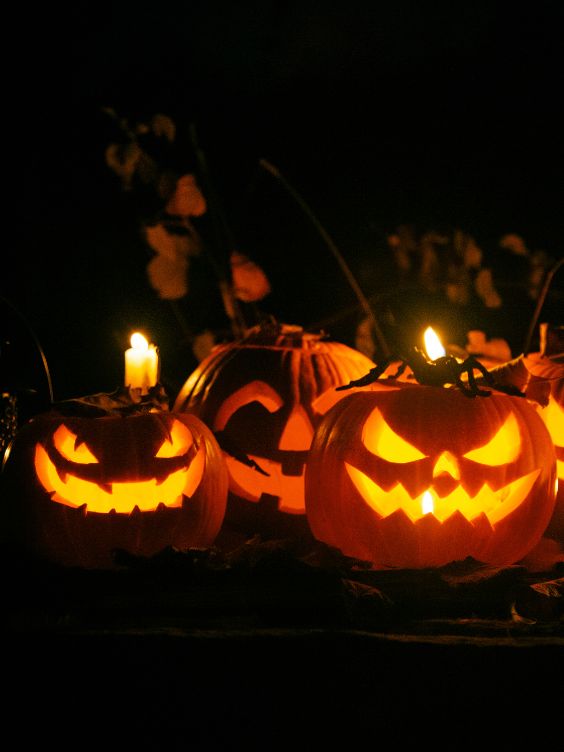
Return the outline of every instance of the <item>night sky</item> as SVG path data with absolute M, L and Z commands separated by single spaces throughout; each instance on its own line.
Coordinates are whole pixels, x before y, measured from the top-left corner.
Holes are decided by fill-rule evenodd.
M 312 223 L 280 183 L 260 168 L 259 159 L 271 161 L 305 200 L 336 243 L 369 296 L 391 287 L 386 236 L 404 222 L 422 229 L 463 228 L 488 253 L 506 232 L 521 234 L 529 246 L 560 258 L 563 246 L 563 63 L 564 15 L 560 1 L 521 6 L 503 3 L 347 2 L 261 2 L 118 3 L 76 2 L 67 10 L 12 11 L 4 30 L 18 51 L 6 60 L 5 112 L 9 133 L 4 143 L 10 158 L 11 199 L 15 201 L 15 238 L 8 248 L 0 293 L 22 312 L 45 350 L 57 398 L 113 389 L 121 382 L 123 351 L 132 328 L 144 328 L 160 346 L 171 392 L 194 366 L 190 348 L 169 303 L 158 299 L 144 272 L 150 256 L 140 237 L 133 198 L 125 195 L 103 159 L 106 146 L 116 137 L 116 125 L 102 110 L 108 106 L 134 123 L 164 112 L 177 124 L 179 158 L 189 170 L 195 165 L 188 130 L 195 126 L 218 200 L 235 246 L 258 262 L 268 275 L 273 291 L 258 308 L 283 320 L 322 328 L 350 344 L 359 315 L 355 298 Z M 194 267 L 190 295 L 181 304 L 182 313 L 193 328 L 224 326 L 207 270 L 199 260 Z M 15 271 L 15 260 L 26 262 L 26 273 Z M 520 322 L 524 334 L 528 309 Z

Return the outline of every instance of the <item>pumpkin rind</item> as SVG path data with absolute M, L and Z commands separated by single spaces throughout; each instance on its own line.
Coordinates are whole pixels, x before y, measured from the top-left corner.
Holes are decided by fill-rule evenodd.
M 123 549 L 135 555 L 151 556 L 169 545 L 181 549 L 211 545 L 219 532 L 224 517 L 227 494 L 227 472 L 220 449 L 211 431 L 196 416 L 178 415 L 164 411 L 129 416 L 79 417 L 63 416 L 54 411 L 37 417 L 21 429 L 16 438 L 2 478 L 8 523 L 7 530 L 11 545 L 33 555 L 65 565 L 89 568 L 112 568 L 114 549 Z M 103 486 L 111 508 L 112 490 L 119 486 L 121 503 L 124 498 L 131 500 L 124 511 L 93 511 L 88 509 L 88 491 L 83 498 L 74 498 L 70 492 L 67 499 L 59 498 L 53 487 L 70 488 L 77 477 L 82 490 Z M 76 463 L 61 453 L 53 437 L 63 430 L 78 438 L 94 462 Z M 159 447 L 169 440 L 175 423 L 184 426 L 193 443 L 185 456 L 158 456 Z M 174 506 L 171 499 L 163 498 L 167 479 L 176 471 L 182 471 L 187 480 L 182 480 L 181 493 L 186 492 L 188 480 L 192 496 L 179 496 Z M 154 489 L 155 503 L 136 497 L 140 485 Z M 34 468 L 38 456 L 50 464 L 49 473 L 40 478 Z M 120 509 L 116 492 L 116 508 Z
M 559 483 L 558 490 L 554 512 L 546 531 L 546 535 L 564 544 L 564 355 L 557 357 L 544 356 L 540 353 L 533 353 L 523 358 L 526 367 L 533 377 L 542 382 L 548 382 L 550 386 L 548 394 L 548 404 L 539 408 L 539 414 L 545 423 L 554 443 L 557 462 L 557 471 Z
M 303 486 L 305 462 L 315 427 L 328 406 L 344 396 L 334 388 L 364 374 L 375 365 L 361 353 L 343 344 L 323 339 L 321 335 L 305 333 L 300 327 L 282 325 L 269 328 L 255 328 L 241 341 L 217 347 L 194 371 L 181 389 L 174 406 L 174 411 L 194 413 L 215 431 L 225 432 L 230 441 L 268 473 L 268 477 L 226 455 L 230 476 L 230 487 L 225 526 L 248 536 L 259 533 L 268 538 L 307 531 Z
M 536 545 L 545 530 L 553 510 L 555 494 L 555 456 L 550 436 L 534 408 L 524 399 L 496 393 L 486 398 L 469 399 L 458 390 L 416 385 L 397 384 L 393 387 L 376 385 L 372 390 L 359 391 L 334 406 L 323 418 L 314 437 L 306 470 L 306 511 L 313 536 L 326 543 L 338 547 L 347 555 L 373 562 L 375 566 L 416 568 L 441 565 L 470 556 L 482 562 L 501 565 L 517 562 Z M 466 512 L 456 510 L 441 522 L 432 512 L 413 519 L 400 504 L 388 514 L 380 513 L 368 503 L 353 481 L 347 466 L 359 469 L 377 483 L 384 498 L 401 484 L 406 489 L 405 497 L 420 497 L 430 487 L 438 501 L 449 494 L 451 485 L 466 502 Z M 390 428 L 422 456 L 416 461 L 398 463 L 381 459 L 370 452 L 362 442 L 363 427 L 375 410 L 379 411 Z M 520 435 L 520 449 L 513 461 L 489 466 L 479 454 L 481 462 L 465 457 L 494 438 L 506 419 L 514 416 Z M 467 509 L 478 492 L 489 493 L 489 485 L 503 496 L 511 485 L 524 484 L 523 501 L 515 491 L 506 499 L 515 499 L 515 508 L 508 512 L 492 512 L 492 521 L 483 511 L 472 518 Z

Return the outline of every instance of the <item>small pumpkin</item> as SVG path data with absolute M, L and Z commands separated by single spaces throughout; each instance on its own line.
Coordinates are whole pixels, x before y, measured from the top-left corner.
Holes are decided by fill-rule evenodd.
M 341 343 L 325 339 L 322 334 L 304 332 L 301 327 L 280 324 L 252 328 L 242 340 L 219 346 L 197 367 L 182 387 L 174 404 L 174 411 L 194 413 L 221 436 L 225 446 L 235 447 L 263 472 L 243 463 L 226 452 L 226 462 L 229 473 L 229 496 L 224 527 L 247 537 L 259 532 L 265 537 L 275 537 L 307 531 L 304 495 L 304 468 L 315 427 L 324 413 L 344 395 L 334 390 L 336 386 L 365 374 L 375 364 L 361 353 Z
M 540 326 L 540 338 L 541 346 L 539 352 L 532 353 L 523 358 L 524 364 L 535 381 L 534 387 L 544 383 L 548 387 L 540 409 L 540 414 L 552 438 L 555 448 L 557 463 L 558 491 L 554 513 L 546 532 L 546 535 L 564 543 L 564 327 L 553 327 L 545 323 Z
M 305 488 L 306 510 L 313 536 L 342 550 L 347 555 L 373 562 L 376 567 L 400 567 L 415 568 L 436 566 L 471 556 L 482 562 L 501 565 L 516 562 L 535 546 L 546 528 L 554 507 L 556 470 L 554 448 L 547 429 L 534 408 L 525 399 L 494 392 L 488 398 L 469 398 L 456 389 L 397 383 L 393 386 L 376 384 L 371 390 L 357 391 L 331 408 L 316 429 L 306 470 Z
M 179 548 L 210 546 L 219 531 L 224 517 L 227 494 L 227 473 L 220 450 L 211 431 L 196 417 L 159 411 L 142 414 L 89 416 L 64 415 L 54 410 L 37 417 L 24 426 L 17 435 L 2 478 L 13 542 L 32 554 L 69 566 L 104 568 L 113 566 L 112 550 L 121 548 L 137 555 L 149 556 L 170 545 Z

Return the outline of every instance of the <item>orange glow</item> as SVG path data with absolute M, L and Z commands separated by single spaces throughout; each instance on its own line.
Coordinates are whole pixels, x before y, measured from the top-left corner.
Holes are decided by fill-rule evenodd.
M 279 498 L 278 506 L 281 511 L 292 514 L 304 514 L 304 474 L 297 476 L 291 476 L 283 474 L 281 464 L 263 457 L 249 455 L 269 476 L 260 475 L 252 468 L 245 465 L 229 456 L 224 457 L 230 476 L 230 488 L 232 492 L 245 499 L 252 502 L 258 502 L 263 493 L 275 496 Z
M 54 445 L 63 457 L 70 461 L 81 464 L 89 464 L 98 463 L 98 459 L 94 456 L 85 443 L 77 444 L 77 436 L 70 431 L 65 425 L 61 425 L 55 432 L 53 436 Z
M 149 344 L 146 338 L 139 332 L 136 332 L 131 335 L 130 342 L 132 348 L 137 351 L 144 352 L 148 351 L 149 347 Z
M 153 511 L 161 503 L 168 507 L 180 507 L 184 496 L 191 497 L 199 486 L 204 472 L 205 462 L 205 451 L 202 445 L 189 467 L 173 472 L 160 484 L 155 478 L 147 481 L 120 483 L 112 483 L 107 490 L 96 483 L 79 478 L 69 473 L 60 475 L 44 448 L 38 443 L 35 454 L 35 466 L 38 479 L 54 501 L 72 507 L 86 506 L 88 512 L 108 513 L 113 510 L 119 513 L 130 513 L 137 507 L 142 511 Z
M 365 501 L 382 517 L 386 517 L 401 509 L 414 521 L 431 512 L 442 523 L 454 513 L 458 511 L 470 522 L 484 513 L 492 525 L 498 522 L 518 507 L 529 494 L 541 471 L 536 470 L 495 491 L 486 482 L 474 497 L 470 496 L 462 486 L 458 486 L 448 495 L 442 498 L 431 496 L 432 509 L 430 509 L 427 494 L 432 495 L 427 490 L 413 499 L 400 482 L 387 493 L 366 475 L 345 461 L 346 469 L 355 486 Z
M 412 462 L 423 458 L 426 456 L 412 445 L 393 431 L 386 422 L 378 409 L 374 409 L 363 428 L 362 440 L 367 449 L 375 455 L 390 462 L 403 463 Z
M 258 402 L 270 412 L 274 412 L 282 407 L 283 401 L 280 395 L 264 381 L 256 380 L 249 383 L 237 390 L 225 400 L 218 411 L 214 421 L 214 430 L 223 430 L 228 421 L 233 414 L 242 407 L 253 402 Z
M 279 445 L 279 449 L 289 451 L 305 451 L 309 450 L 313 436 L 314 431 L 306 412 L 302 406 L 297 406 L 292 412 L 281 437 Z
M 479 463 L 494 466 L 498 466 L 508 464 L 515 461 L 518 457 L 521 451 L 521 439 L 518 424 L 514 415 L 510 414 L 500 429 L 488 443 L 469 452 L 464 455 L 466 458 Z
M 425 348 L 428 356 L 431 360 L 435 360 L 446 355 L 446 352 L 438 336 L 435 332 L 432 327 L 428 327 L 424 333 Z
M 422 509 L 422 514 L 425 515 L 434 512 L 434 502 L 432 494 L 428 491 L 425 491 L 422 497 L 421 505 Z
M 558 447 L 564 446 L 564 410 L 551 394 L 547 405 L 540 413 L 541 416 L 552 438 L 554 444 Z M 564 480 L 564 461 L 557 459 L 557 477 Z

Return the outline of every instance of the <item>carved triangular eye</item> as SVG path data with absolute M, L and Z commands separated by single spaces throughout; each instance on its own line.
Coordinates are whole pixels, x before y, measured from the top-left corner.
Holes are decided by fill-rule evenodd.
M 518 424 L 514 415 L 510 414 L 501 427 L 496 433 L 492 439 L 484 445 L 468 452 L 464 456 L 465 458 L 481 464 L 492 466 L 501 466 L 515 461 L 519 456 L 521 449 L 521 438 Z
M 80 464 L 93 464 L 99 462 L 84 442 L 79 441 L 77 435 L 73 433 L 62 423 L 57 429 L 53 435 L 53 440 L 55 447 L 64 458 L 72 462 Z
M 193 443 L 193 438 L 191 432 L 182 422 L 175 420 L 170 433 L 170 438 L 165 439 L 155 456 L 158 458 L 167 458 L 181 456 L 185 454 Z
M 426 455 L 393 431 L 387 423 L 379 410 L 375 408 L 363 426 L 362 440 L 366 448 L 373 454 L 389 462 L 406 463 L 423 459 Z
M 253 402 L 258 402 L 270 412 L 274 412 L 282 407 L 284 403 L 282 399 L 273 388 L 264 382 L 259 380 L 255 380 L 237 390 L 224 401 L 214 421 L 214 430 L 223 430 L 231 416 L 238 410 L 244 406 Z

